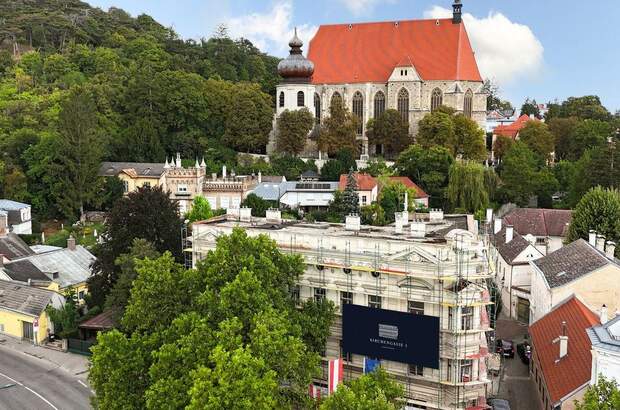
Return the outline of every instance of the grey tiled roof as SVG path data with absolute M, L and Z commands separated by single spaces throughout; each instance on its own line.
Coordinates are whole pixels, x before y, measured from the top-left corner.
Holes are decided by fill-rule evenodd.
M 607 322 L 606 324 L 597 326 L 587 329 L 587 332 L 593 347 L 597 347 L 609 351 L 620 352 L 620 340 L 613 338 L 608 329 L 613 326 L 620 326 L 620 315 L 617 315 L 615 318 Z
M 103 162 L 99 170 L 99 176 L 117 176 L 123 169 L 134 169 L 138 176 L 147 177 L 158 177 L 162 175 L 164 171 L 164 163 L 147 163 L 125 162 Z
M 55 281 L 63 288 L 86 281 L 91 275 L 91 266 L 96 259 L 90 252 L 80 245 L 77 245 L 75 250 L 71 250 L 66 248 L 62 248 L 29 256 L 27 259 L 39 269 L 50 276 L 57 271 L 58 277 Z
M 51 281 L 51 279 L 35 266 L 32 262 L 27 259 L 21 259 L 5 264 L 3 269 L 5 274 L 14 281 L 26 282 L 30 279 L 36 281 Z
M 562 286 L 575 280 L 612 262 L 600 252 L 583 239 L 579 239 L 555 251 L 548 255 L 533 262 L 538 269 L 543 273 L 548 283 L 551 288 Z M 619 277 L 614 280 L 620 280 Z
M 31 316 L 39 316 L 52 300 L 55 294 L 54 292 L 26 285 L 8 281 L 0 280 L 0 309 L 5 309 L 25 314 Z
M 285 182 L 278 183 L 268 182 L 263 182 L 257 185 L 251 193 L 253 193 L 259 197 L 265 200 L 278 201 L 281 194 L 284 194 L 286 190 Z
M 24 208 L 28 208 L 31 206 L 30 205 L 6 199 L 0 199 L 0 210 L 10 211 L 23 209 Z
M 496 234 L 490 234 L 490 240 L 493 245 L 498 251 L 502 257 L 508 264 L 512 264 L 515 258 L 525 250 L 530 244 L 528 241 L 517 232 L 513 230 L 513 239 L 508 243 L 506 243 L 506 228 L 504 227 Z
M 16 234 L 12 233 L 7 233 L 9 234 L 0 237 L 0 254 L 4 255 L 7 259 L 11 260 L 19 258 L 30 255 L 34 253 L 22 239 Z

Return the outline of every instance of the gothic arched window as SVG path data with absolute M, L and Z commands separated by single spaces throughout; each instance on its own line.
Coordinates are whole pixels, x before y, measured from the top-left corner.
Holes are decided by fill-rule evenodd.
M 467 118 L 471 118 L 472 116 L 472 110 L 473 94 L 472 92 L 469 88 L 465 94 L 464 99 L 463 113 Z
M 285 101 L 285 97 L 284 92 L 281 91 L 279 95 L 279 107 L 284 107 Z
M 363 103 L 363 98 L 362 93 L 358 91 L 353 95 L 352 104 L 352 112 L 358 119 L 357 134 L 361 136 L 363 132 L 364 118 L 363 112 L 364 108 Z
M 408 91 L 403 87 L 398 94 L 397 104 L 397 108 L 404 122 L 407 123 L 409 122 L 409 95 Z
M 302 107 L 305 106 L 305 98 L 304 93 L 303 91 L 299 91 L 297 94 L 297 105 L 298 107 Z
M 342 103 L 342 97 L 340 93 L 336 91 L 336 92 L 333 93 L 331 98 L 330 105 L 333 105 L 337 99 L 338 100 Z
M 315 122 L 320 125 L 321 119 L 321 101 L 320 97 L 318 93 L 315 93 L 314 96 L 315 116 Z
M 442 92 L 439 88 L 435 88 L 432 92 L 431 99 L 431 111 L 435 111 L 438 108 L 443 104 L 443 96 Z
M 378 118 L 379 116 L 385 112 L 385 95 L 382 91 L 378 91 L 375 95 L 374 100 L 374 118 Z

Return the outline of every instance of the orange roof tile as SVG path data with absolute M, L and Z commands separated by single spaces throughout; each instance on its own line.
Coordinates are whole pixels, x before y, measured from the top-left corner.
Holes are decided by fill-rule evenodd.
M 526 125 L 528 121 L 532 120 L 533 121 L 540 121 L 537 119 L 532 119 L 527 115 L 523 113 L 516 121 L 511 124 L 505 125 L 499 125 L 493 130 L 493 134 L 500 135 L 513 138 L 514 139 L 516 138 L 520 130 Z
M 591 379 L 591 342 L 585 330 L 600 323 L 598 316 L 573 295 L 530 326 L 529 332 L 531 336 L 533 351 L 540 364 L 545 382 L 552 403 L 556 403 Z M 568 351 L 566 356 L 559 360 L 559 343 L 553 341 L 561 335 L 563 320 L 567 323 Z
M 413 20 L 394 22 L 380 22 L 353 24 L 321 25 L 309 45 L 308 57 L 315 65 L 312 84 L 332 84 L 374 82 L 386 83 L 394 68 L 403 62 L 411 62 L 423 80 L 459 80 L 482 81 L 471 45 L 464 24 L 453 24 L 451 19 Z
M 407 188 L 411 188 L 415 189 L 416 193 L 416 198 L 426 198 L 430 196 L 416 184 L 408 177 L 402 176 L 391 176 L 388 180 L 395 182 L 399 182 L 406 186 Z
M 368 174 L 358 173 L 354 173 L 355 178 L 358 186 L 358 190 L 369 191 L 373 189 L 377 186 L 377 182 L 375 178 Z M 339 189 L 344 190 L 346 186 L 348 174 L 341 174 L 339 181 Z

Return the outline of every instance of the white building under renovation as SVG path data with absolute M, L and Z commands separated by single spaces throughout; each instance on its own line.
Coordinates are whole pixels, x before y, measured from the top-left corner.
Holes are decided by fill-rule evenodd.
M 192 250 L 194 263 L 215 248 L 218 235 L 230 234 L 235 227 L 243 227 L 250 236 L 267 235 L 276 242 L 281 250 L 301 254 L 306 262 L 306 269 L 294 292 L 302 300 L 328 298 L 340 309 L 325 349 L 325 361 L 341 357 L 345 360 L 344 369 L 345 380 L 362 375 L 365 358 L 381 359 L 381 365 L 404 385 L 408 409 L 484 409 L 490 380 L 487 374 L 488 349 L 486 332 L 491 331 L 489 320 L 491 300 L 487 285 L 490 277 L 483 244 L 478 236 L 474 218 L 466 215 L 444 216 L 441 210 L 417 216 L 410 222 L 407 214 L 397 214 L 396 226 L 386 227 L 360 226 L 359 217 L 349 216 L 346 224 L 314 223 L 282 220 L 278 210 L 269 210 L 266 218 L 250 217 L 250 209 L 242 208 L 238 214 L 193 224 Z M 351 317 L 349 308 L 342 314 L 345 304 L 356 304 L 354 311 L 381 317 L 381 323 L 368 325 L 365 317 Z M 360 331 L 343 341 L 343 316 L 347 318 L 344 327 L 359 326 Z M 434 331 L 423 331 L 415 325 L 417 319 L 434 324 Z M 328 373 L 325 369 L 323 378 L 315 380 L 316 387 L 325 387 Z M 366 338 L 361 328 L 378 330 L 377 335 Z M 426 359 L 415 359 L 428 350 Z

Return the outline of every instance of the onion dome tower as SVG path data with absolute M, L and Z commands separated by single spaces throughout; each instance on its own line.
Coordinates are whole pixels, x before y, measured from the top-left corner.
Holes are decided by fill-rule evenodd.
M 314 70 L 314 63 L 303 56 L 302 49 L 303 43 L 298 37 L 296 28 L 293 37 L 289 42 L 290 50 L 289 56 L 285 59 L 280 61 L 278 65 L 278 74 L 284 79 L 284 83 L 290 84 L 293 83 L 309 83 Z

